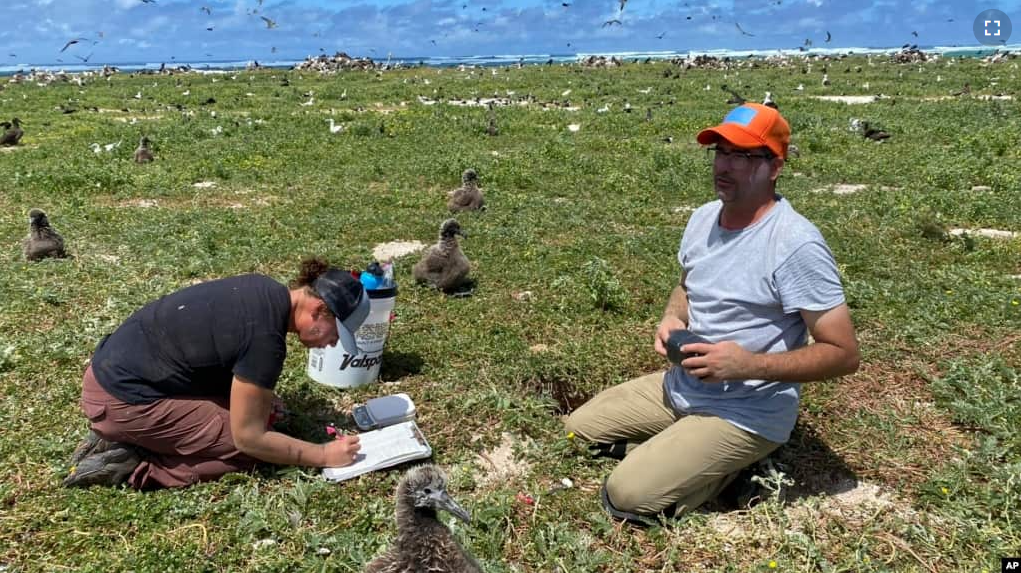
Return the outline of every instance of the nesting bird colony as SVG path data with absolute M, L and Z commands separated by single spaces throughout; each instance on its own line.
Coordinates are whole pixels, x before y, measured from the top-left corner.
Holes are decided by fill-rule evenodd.
M 311 69 L 157 73 L 29 74 L 3 79 L 0 226 L 6 247 L 0 274 L 0 421 L 0 570 L 360 570 L 379 556 L 398 555 L 409 530 L 393 502 L 403 471 L 374 472 L 340 485 L 323 482 L 314 472 L 269 469 L 177 491 L 65 490 L 59 486 L 72 450 L 87 430 L 78 408 L 82 367 L 98 341 L 141 304 L 190 283 L 249 271 L 287 281 L 303 255 L 322 254 L 341 267 L 365 268 L 378 244 L 392 242 L 427 245 L 394 260 L 400 290 L 379 383 L 342 393 L 307 379 L 305 351 L 294 342 L 278 390 L 294 413 L 288 430 L 311 441 L 354 404 L 380 394 L 409 392 L 449 489 L 473 521 L 433 520 L 445 547 L 461 547 L 486 571 L 658 571 L 813 570 L 825 562 L 831 570 L 993 570 L 992 558 L 1021 546 L 1017 520 L 1007 515 L 1019 497 L 1015 437 L 1021 332 L 1021 187 L 1018 58 L 952 59 L 912 55 L 630 62 L 515 67 L 382 70 L 369 64 L 327 74 Z M 563 429 L 561 416 L 605 387 L 667 366 L 652 348 L 652 335 L 679 272 L 675 253 L 690 210 L 714 198 L 706 153 L 693 141 L 698 129 L 718 123 L 737 99 L 775 104 L 791 123 L 796 154 L 783 169 L 778 189 L 823 232 L 838 261 L 865 357 L 862 371 L 840 382 L 805 385 L 799 427 L 776 461 L 794 483 L 788 498 L 740 512 L 705 511 L 652 531 L 617 527 L 600 509 L 597 491 L 612 462 L 589 460 Z

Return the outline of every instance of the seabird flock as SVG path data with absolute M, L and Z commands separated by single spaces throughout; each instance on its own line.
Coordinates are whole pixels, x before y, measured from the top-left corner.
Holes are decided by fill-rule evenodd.
M 723 15 L 713 12 L 719 7 L 711 3 L 695 8 L 687 1 L 683 6 L 690 11 L 685 17 L 685 21 L 693 21 L 704 16 L 712 22 L 724 22 Z M 624 27 L 626 22 L 624 15 L 628 0 L 611 0 L 617 7 L 615 15 L 603 21 L 601 25 L 602 28 Z M 277 20 L 260 13 L 264 0 L 256 0 L 256 7 L 248 8 L 244 12 L 249 16 L 259 16 L 267 30 L 278 28 Z M 103 37 L 103 32 L 98 32 L 96 40 L 85 37 L 76 37 L 68 40 L 60 50 L 62 54 L 70 47 L 77 44 L 90 42 L 94 47 Z M 757 35 L 745 29 L 740 22 L 733 21 L 734 28 L 740 36 L 754 37 Z M 480 20 L 468 27 L 474 32 L 479 32 L 488 23 L 484 20 Z M 811 38 L 806 38 L 803 44 L 796 47 L 799 51 L 804 51 L 813 45 Z M 207 16 L 212 17 L 214 12 L 209 6 L 203 5 L 198 9 Z M 782 6 L 782 0 L 769 0 L 766 4 L 771 7 Z M 561 6 L 565 11 L 575 5 L 570 2 L 561 2 Z M 142 4 L 157 5 L 157 0 L 137 0 Z M 661 41 L 667 35 L 665 31 L 651 37 Z M 91 57 L 91 53 L 87 56 L 73 56 L 87 63 Z M 481 6 L 480 10 L 486 16 L 491 15 L 486 6 Z M 825 43 L 831 43 L 832 35 L 827 29 Z M 213 25 L 204 25 L 205 30 L 211 32 L 217 27 Z M 462 10 L 466 10 L 471 6 L 466 2 L 461 5 Z M 433 38 L 428 41 L 433 45 L 437 45 L 437 39 Z M 316 31 L 311 37 L 319 37 L 322 32 Z M 917 38 L 919 33 L 915 30 L 910 34 Z M 446 38 L 451 35 L 448 31 L 442 37 Z M 571 42 L 567 42 L 567 47 L 572 47 Z M 276 53 L 276 46 L 271 50 Z M 58 57 L 57 62 L 63 62 Z

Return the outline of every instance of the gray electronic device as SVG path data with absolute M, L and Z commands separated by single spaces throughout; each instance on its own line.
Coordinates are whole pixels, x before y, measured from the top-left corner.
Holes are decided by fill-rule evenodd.
M 710 341 L 700 336 L 696 335 L 685 329 L 678 329 L 670 332 L 666 346 L 668 359 L 675 364 L 680 365 L 684 359 L 695 356 L 699 356 L 698 353 L 689 352 L 685 353 L 680 350 L 681 346 L 694 343 L 711 343 Z
M 368 400 L 364 405 L 359 405 L 353 409 L 352 414 L 356 425 L 360 430 L 365 431 L 376 429 L 415 419 L 416 409 L 414 403 L 405 392 L 393 395 L 379 397 Z

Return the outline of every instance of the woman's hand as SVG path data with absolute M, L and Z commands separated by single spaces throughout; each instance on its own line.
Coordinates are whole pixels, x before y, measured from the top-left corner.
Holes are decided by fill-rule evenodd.
M 324 452 L 324 461 L 325 467 L 340 467 L 347 466 L 353 463 L 357 454 L 361 450 L 360 439 L 357 435 L 339 435 L 335 440 L 322 444 Z

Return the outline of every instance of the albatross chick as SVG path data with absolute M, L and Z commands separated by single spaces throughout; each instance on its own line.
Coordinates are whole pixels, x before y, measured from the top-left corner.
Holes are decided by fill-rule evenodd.
M 392 545 L 381 555 L 366 566 L 365 573 L 482 573 L 482 569 L 472 556 L 459 544 L 448 527 L 437 519 L 437 510 L 444 510 L 466 522 L 470 522 L 470 515 L 450 497 L 446 490 L 447 479 L 442 470 L 433 465 L 420 465 L 409 470 L 400 481 L 396 493 L 396 510 L 397 536 Z
M 134 161 L 140 164 L 152 162 L 154 157 L 150 148 L 150 140 L 146 137 L 142 135 L 139 144 L 134 153 Z
M 32 209 L 29 214 L 29 233 L 23 242 L 24 255 L 27 261 L 37 261 L 47 257 L 60 258 L 67 257 L 62 236 L 51 226 L 45 213 L 39 209 Z
M 484 201 L 482 193 L 478 186 L 478 176 L 474 169 L 468 169 L 463 172 L 462 179 L 462 187 L 449 192 L 448 208 L 452 211 L 470 211 L 484 209 Z
M 14 146 L 18 145 L 23 135 L 23 131 L 21 128 L 21 122 L 19 118 L 16 117 L 12 119 L 11 125 L 4 121 L 4 125 L 8 127 L 0 139 L 0 145 L 7 146 Z
M 456 291 L 459 287 L 466 286 L 470 265 L 469 261 L 460 249 L 456 235 L 466 237 L 459 224 L 455 219 L 447 219 L 440 227 L 439 239 L 438 243 L 428 248 L 419 262 L 414 265 L 412 271 L 416 282 L 428 284 L 433 287 L 446 292 Z

